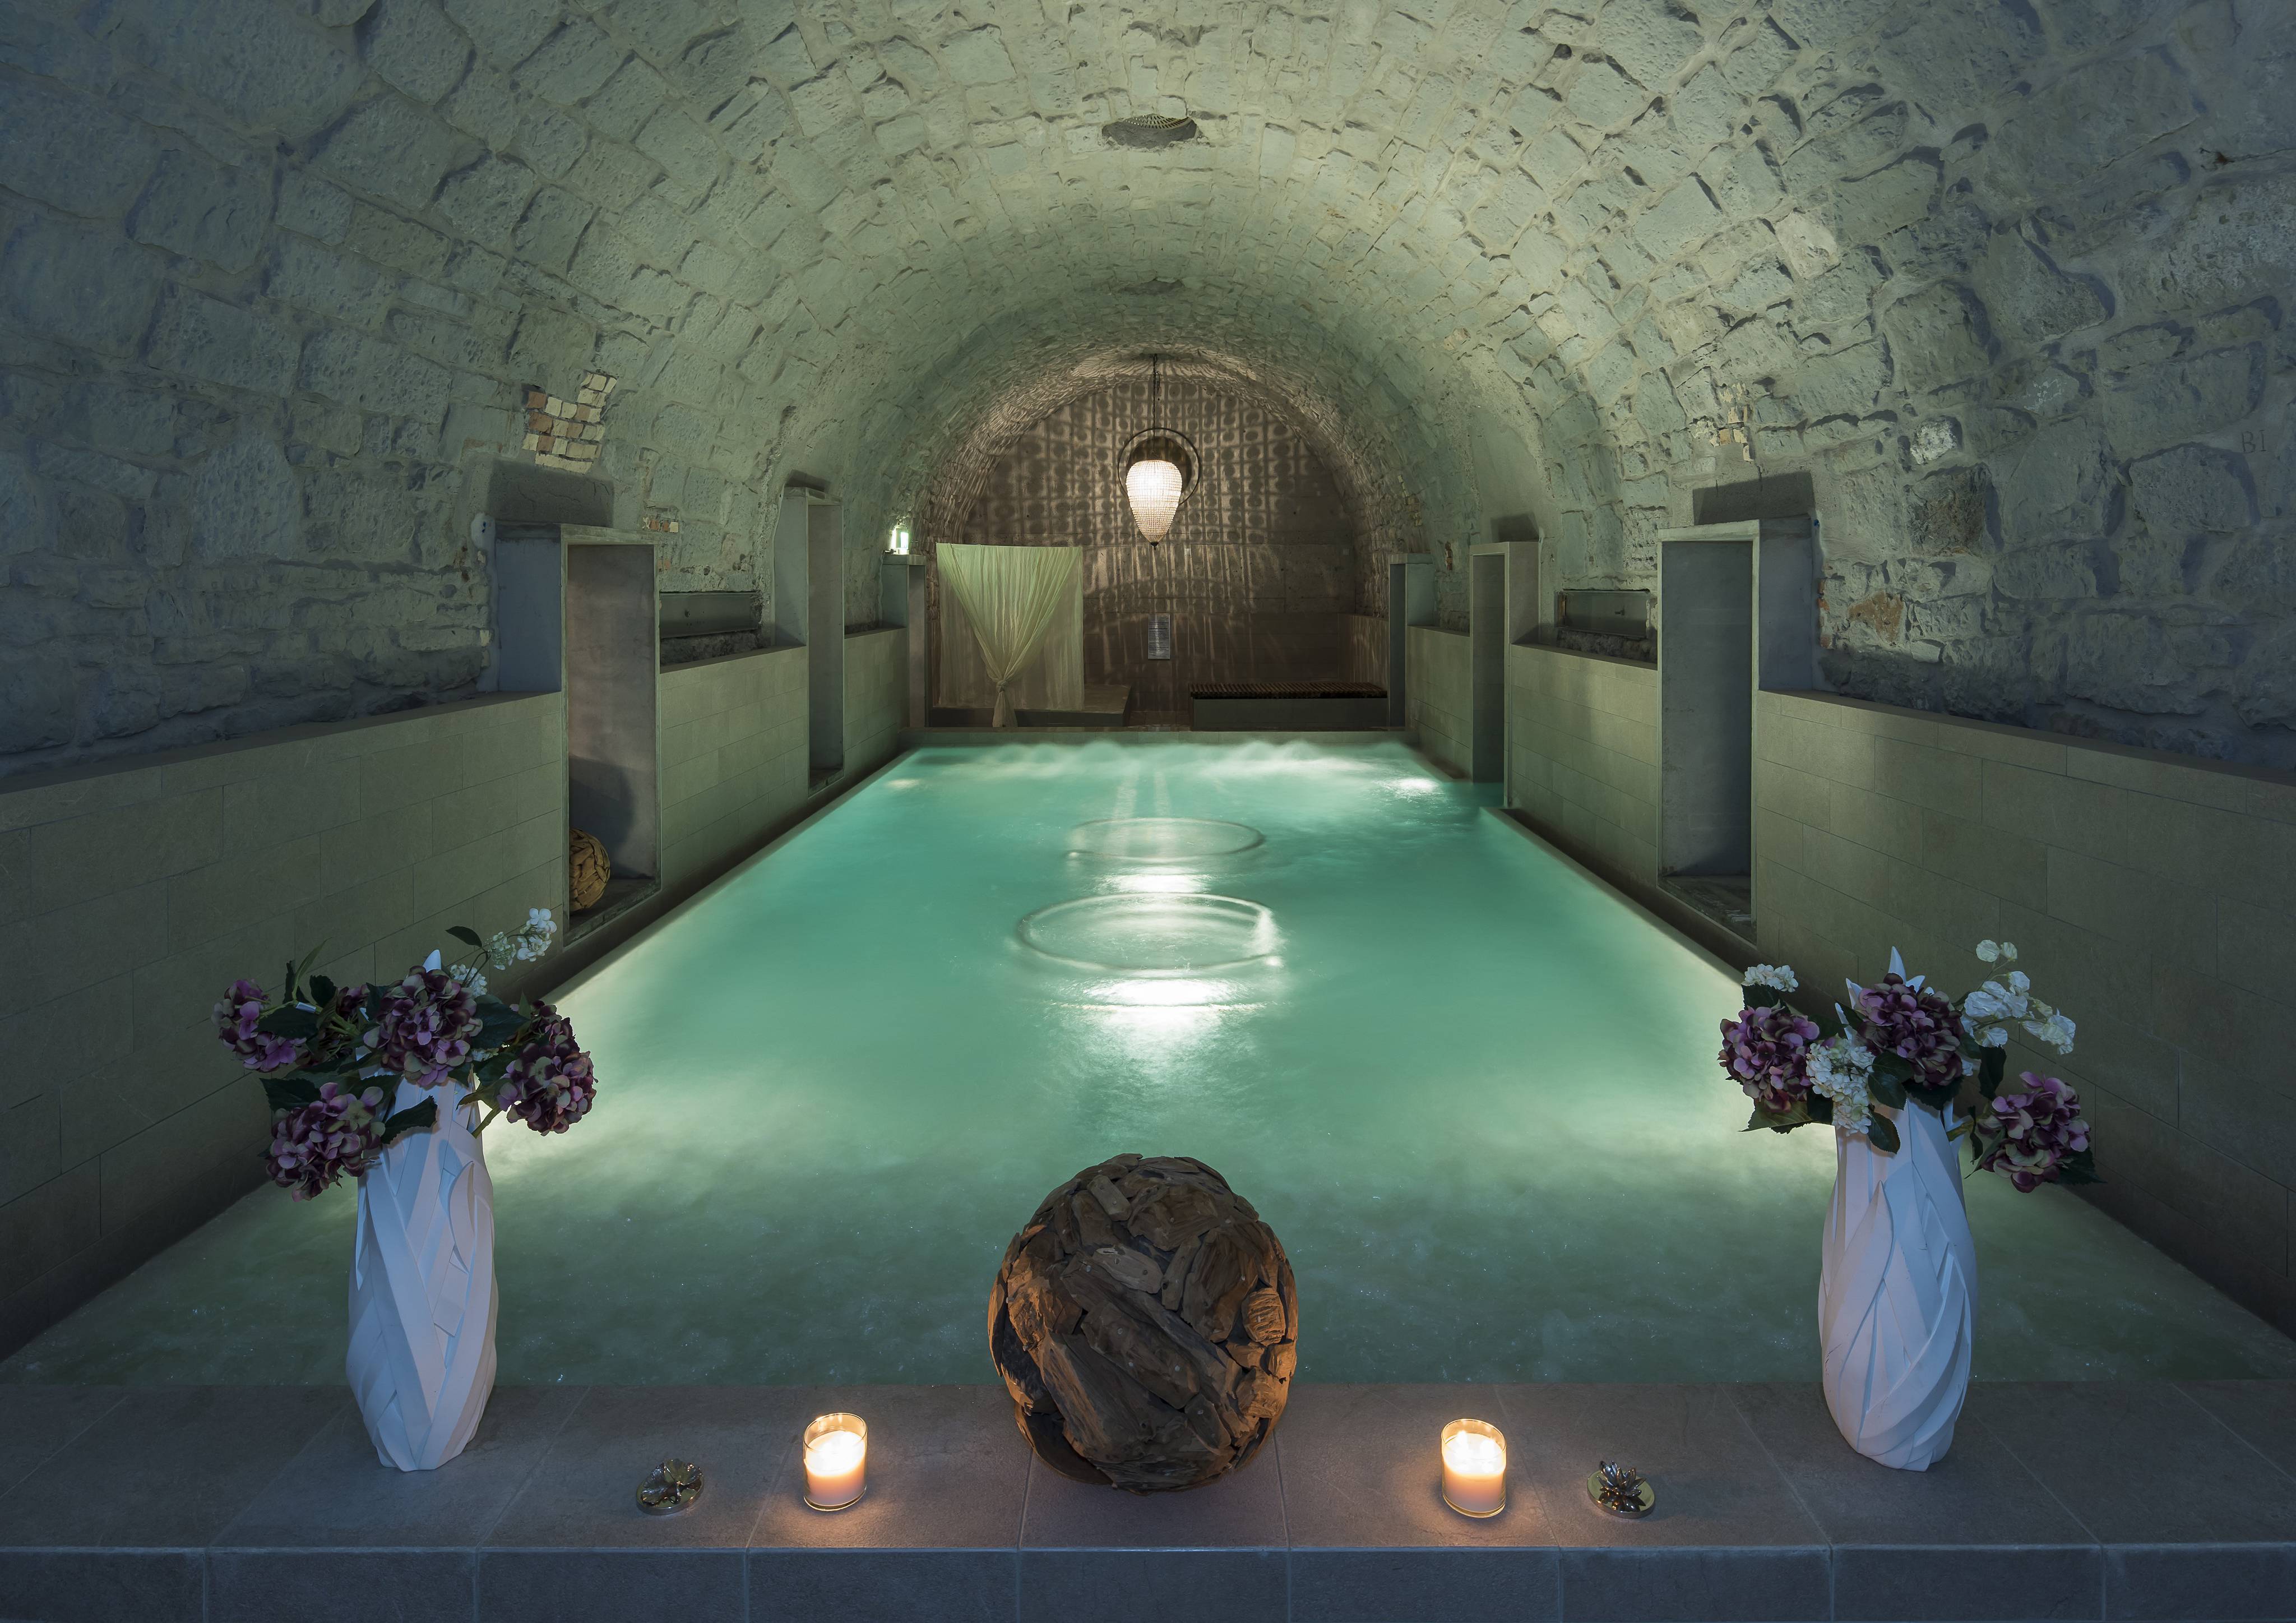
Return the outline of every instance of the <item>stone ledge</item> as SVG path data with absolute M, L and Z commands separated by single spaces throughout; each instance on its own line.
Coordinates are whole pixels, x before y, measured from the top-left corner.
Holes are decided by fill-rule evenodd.
M 1064 1481 L 1029 1456 L 1000 1387 L 499 1389 L 472 1449 L 439 1472 L 404 1476 L 378 1465 L 347 1395 L 329 1389 L 0 1388 L 0 1615 L 80 1623 L 257 1619 L 705 1619 L 1020 1623 L 1169 1612 L 1195 1623 L 1446 1623 L 1469 1619 L 1953 1619 L 2296 1617 L 2296 1382 L 1980 1384 L 1947 1460 L 1928 1473 L 1894 1473 L 1857 1458 L 1839 1439 L 1812 1385 L 1299 1385 L 1272 1447 L 1242 1472 L 1195 1494 L 1136 1499 Z M 800 1503 L 796 1434 L 808 1416 L 842 1406 L 871 1420 L 870 1492 L 852 1511 L 824 1516 Z M 1462 1413 L 1493 1419 L 1510 1436 L 1510 1505 L 1488 1521 L 1450 1513 L 1436 1491 L 1437 1430 Z M 1604 1518 L 1585 1498 L 1583 1474 L 1605 1455 L 1638 1463 L 1658 1486 L 1658 1511 L 1639 1523 Z M 644 1470 L 669 1452 L 701 1462 L 709 1487 L 685 1516 L 644 1518 L 630 1498 Z

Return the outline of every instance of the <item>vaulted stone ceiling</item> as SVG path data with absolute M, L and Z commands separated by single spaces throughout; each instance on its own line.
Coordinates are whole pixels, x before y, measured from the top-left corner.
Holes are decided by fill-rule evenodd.
M 1826 521 L 1830 668 L 1853 692 L 2281 761 L 2296 713 L 2296 571 L 2282 562 L 2292 464 L 2271 422 L 2289 392 L 2291 7 L 2258 0 L 1899 0 L 1271 4 L 776 4 L 758 0 L 120 0 L 100 9 L 30 7 L 4 61 L 13 326 L 27 332 L 11 444 L 32 527 L 59 525 L 81 480 L 193 543 L 109 634 L 61 615 L 59 640 L 135 634 L 194 666 L 228 644 L 283 688 L 297 661 L 347 663 L 354 690 L 467 683 L 482 606 L 440 586 L 473 454 L 519 453 L 525 383 L 567 394 L 593 368 L 619 377 L 600 460 L 628 521 L 673 517 L 672 585 L 758 580 L 782 480 L 800 471 L 834 483 L 863 547 L 898 512 L 940 524 L 1002 435 L 1147 351 L 1183 355 L 1260 394 L 1314 434 L 1378 546 L 1456 546 L 1526 511 L 1546 539 L 1547 584 L 1648 584 L 1654 531 L 1687 520 L 1691 488 L 1807 471 Z M 295 642 L 224 605 L 248 563 L 283 561 L 413 594 L 390 632 Z M 114 426 L 42 430 L 21 405 L 76 373 L 111 372 L 201 417 L 123 450 Z M 1110 137 L 1114 121 L 1186 115 L 1197 138 L 1152 148 Z M 241 719 L 270 716 L 257 693 L 206 703 Z M 69 465 L 82 450 L 122 458 L 132 475 Z

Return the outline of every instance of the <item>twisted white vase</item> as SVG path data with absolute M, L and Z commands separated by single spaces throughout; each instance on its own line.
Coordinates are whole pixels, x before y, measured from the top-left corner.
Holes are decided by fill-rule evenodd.
M 492 1190 L 480 1141 L 463 1114 L 448 1106 L 452 1087 L 440 1089 L 437 1127 L 402 1134 L 360 1180 L 349 1299 L 351 1326 L 346 1372 L 367 1429 L 383 1463 L 405 1471 L 433 1470 L 461 1453 L 477 1428 L 495 1381 L 497 1297 L 494 1270 Z M 392 1111 L 417 1105 L 426 1094 L 409 1083 L 400 1083 Z
M 1948 1452 L 1970 1380 L 1976 1276 L 1974 1249 L 1952 1148 L 1939 1115 L 1911 1102 L 1902 1111 L 1875 1110 L 1896 1123 L 1901 1147 L 1890 1155 L 1878 1152 L 1865 1135 L 1837 1131 L 1837 1177 L 1824 1231 L 1819 1309 L 1825 1401 L 1845 1439 L 1859 1453 L 1893 1469 L 1925 1470 Z

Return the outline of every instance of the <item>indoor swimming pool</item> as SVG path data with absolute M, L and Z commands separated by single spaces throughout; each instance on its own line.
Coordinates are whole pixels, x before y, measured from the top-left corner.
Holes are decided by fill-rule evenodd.
M 1486 811 L 1488 793 L 1441 778 L 1403 746 L 1111 742 L 917 750 L 590 974 L 562 997 L 602 1083 L 592 1119 L 567 1136 L 488 1131 L 498 1228 L 500 1380 L 508 1384 L 991 1382 L 983 1325 L 989 1283 L 1007 1240 L 1046 1192 L 1082 1167 L 1124 1150 L 1201 1158 L 1258 1206 L 1291 1252 L 1301 1297 L 1300 1378 L 1325 1381 L 1804 1380 L 1817 1373 L 1814 1294 L 1833 1150 L 1821 1133 L 1740 1137 L 1747 1103 L 1715 1067 L 1718 1021 L 1737 1006 L 1733 976 Z M 341 1380 L 352 1194 L 342 1187 L 307 1209 L 261 1188 L 0 1365 L 13 1381 L 332 1382 Z M 2058 1190 L 2023 1198 L 1990 1176 L 1966 1184 L 1981 1262 L 1977 1378 L 2296 1376 L 2296 1346 L 2109 1220 Z

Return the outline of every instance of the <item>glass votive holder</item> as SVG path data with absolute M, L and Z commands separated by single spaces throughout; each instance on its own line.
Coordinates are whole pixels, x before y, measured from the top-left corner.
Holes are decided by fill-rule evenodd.
M 840 1412 L 819 1415 L 806 1427 L 802 1439 L 806 1480 L 805 1503 L 818 1511 L 842 1510 L 859 1501 L 865 1490 L 867 1427 L 857 1415 Z
M 1469 1517 L 1484 1518 L 1497 1515 L 1505 1506 L 1505 1439 L 1498 1429 L 1481 1420 L 1462 1418 L 1447 1424 L 1441 1434 L 1441 1490 L 1445 1502 L 1454 1510 Z

